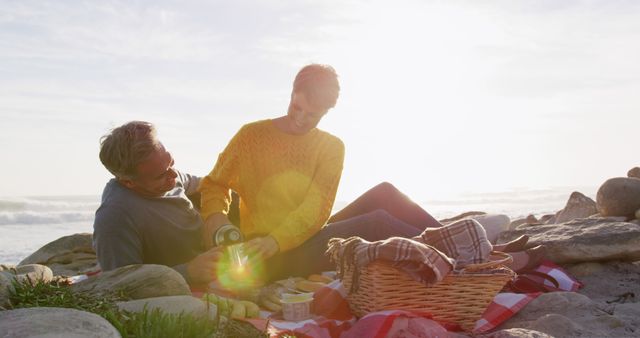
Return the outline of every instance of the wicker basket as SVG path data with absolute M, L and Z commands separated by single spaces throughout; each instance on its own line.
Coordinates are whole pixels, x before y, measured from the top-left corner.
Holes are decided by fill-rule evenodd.
M 507 282 L 515 277 L 515 273 L 503 265 L 511 260 L 511 256 L 505 253 L 493 252 L 492 256 L 501 258 L 490 262 L 470 265 L 459 273 L 452 273 L 448 275 L 440 282 L 433 286 L 429 287 L 410 278 L 408 274 L 400 271 L 381 261 L 375 261 L 360 270 L 359 289 L 347 296 L 352 311 L 356 316 L 360 317 L 370 312 L 385 310 L 414 310 L 432 313 L 434 320 L 443 322 L 458 323 L 466 332 L 472 332 L 476 322 L 481 316 L 495 296 L 504 286 Z M 352 271 L 345 271 L 343 283 L 347 290 L 350 290 L 352 282 Z M 481 272 L 488 269 L 494 269 L 491 273 Z

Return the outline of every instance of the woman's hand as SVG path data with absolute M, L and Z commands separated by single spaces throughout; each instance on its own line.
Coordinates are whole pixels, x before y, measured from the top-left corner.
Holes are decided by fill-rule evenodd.
M 271 236 L 265 236 L 263 237 L 258 237 L 248 241 L 243 244 L 245 251 L 249 256 L 258 257 L 265 260 L 275 255 L 279 250 L 279 246 L 276 240 Z

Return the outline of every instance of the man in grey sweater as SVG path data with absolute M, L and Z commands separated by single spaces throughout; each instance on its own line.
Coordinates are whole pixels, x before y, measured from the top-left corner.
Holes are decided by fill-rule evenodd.
M 103 164 L 115 177 L 108 182 L 103 192 L 101 204 L 95 214 L 93 243 L 101 268 L 106 271 L 130 264 L 160 264 L 170 266 L 183 275 L 189 284 L 196 285 L 205 284 L 215 279 L 217 262 L 222 258 L 222 248 L 205 249 L 201 232 L 203 223 L 199 213 L 187 196 L 196 192 L 200 178 L 174 170 L 174 159 L 157 138 L 154 126 L 149 122 L 133 121 L 112 130 L 101 139 L 100 159 Z

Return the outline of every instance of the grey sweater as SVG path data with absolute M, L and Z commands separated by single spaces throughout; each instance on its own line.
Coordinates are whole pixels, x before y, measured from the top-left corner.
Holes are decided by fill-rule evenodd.
M 141 196 L 112 179 L 107 184 L 103 192 L 101 204 L 96 212 L 94 224 L 93 243 L 101 268 L 105 271 L 132 264 L 160 264 L 172 267 L 183 275 L 187 281 L 186 264 L 204 250 L 201 239 L 201 230 L 203 222 L 198 212 L 187 196 L 196 192 L 200 178 L 195 176 L 178 172 L 175 188 L 159 197 L 150 198 Z

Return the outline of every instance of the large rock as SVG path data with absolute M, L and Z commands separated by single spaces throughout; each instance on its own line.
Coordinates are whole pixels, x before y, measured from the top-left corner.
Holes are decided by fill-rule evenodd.
M 628 177 L 640 178 L 640 167 L 635 167 L 631 169 L 630 169 L 627 174 Z
M 597 213 L 598 213 L 596 202 L 590 198 L 581 193 L 576 191 L 571 194 L 568 200 L 566 206 L 558 214 L 555 220 L 556 223 L 562 223 L 578 218 L 586 218 Z
M 12 274 L 5 272 L 0 272 L 0 307 L 5 307 L 9 302 L 9 298 L 10 294 L 13 289 L 12 279 L 13 281 Z
M 16 275 L 18 281 L 23 281 L 28 280 L 32 282 L 42 281 L 47 283 L 53 280 L 53 275 L 52 271 L 49 267 L 42 265 L 36 264 L 19 265 L 14 271 Z
M 103 272 L 71 286 L 74 292 L 87 293 L 98 297 L 110 294 L 121 294 L 132 299 L 139 299 L 168 296 L 181 295 L 191 295 L 190 289 L 183 277 L 176 271 L 164 265 L 157 265 L 146 264 L 142 265 L 131 265 L 122 267 L 111 271 Z
M 192 296 L 168 296 L 166 297 L 159 297 L 142 299 L 124 302 L 120 302 L 117 304 L 120 309 L 132 312 L 142 312 L 145 308 L 149 310 L 159 309 L 168 314 L 178 314 L 182 313 L 189 314 L 200 317 L 207 317 L 215 320 L 217 311 L 216 305 L 202 300 Z
M 27 308 L 5 311 L 0 311 L 0 337 L 56 337 L 79 338 L 87 337 L 112 338 L 117 338 L 121 337 L 118 331 L 105 319 L 95 314 L 73 309 L 44 307 L 42 308 Z
M 623 216 L 631 218 L 635 218 L 635 213 L 640 207 L 640 178 L 630 178 L 618 177 L 607 180 L 598 190 L 596 199 L 599 213 L 603 216 Z
M 640 260 L 640 224 L 612 221 L 608 218 L 590 218 L 588 219 L 579 219 L 561 224 L 530 226 L 532 227 L 522 227 L 501 233 L 498 239 L 498 243 L 508 242 L 524 234 L 530 237 L 527 247 L 543 244 L 547 246 L 547 257 L 557 263 L 574 263 L 613 260 L 634 261 Z
M 35 264 L 41 264 L 50 267 L 55 275 L 61 275 L 68 276 L 81 274 L 96 269 L 97 259 L 92 244 L 92 234 L 88 233 L 73 234 L 75 235 L 65 236 L 60 238 L 47 244 L 20 262 L 18 265 Z
M 4 271 L 11 270 L 16 268 L 16 266 L 12 264 L 0 264 L 0 271 Z
M 614 262 L 600 263 L 590 262 L 573 265 L 566 267 L 568 272 L 584 284 L 583 288 L 579 290 L 579 293 L 584 295 L 595 301 L 605 304 L 617 304 L 632 300 L 638 295 L 640 295 L 640 262 Z
M 513 317 L 501 325 L 499 329 L 523 328 L 542 332 L 555 337 L 574 337 L 578 336 L 591 337 L 628 337 L 633 332 L 638 332 L 637 319 L 635 322 L 623 316 L 616 316 L 616 310 L 595 302 L 583 295 L 572 292 L 553 292 L 541 295 L 531 302 Z

